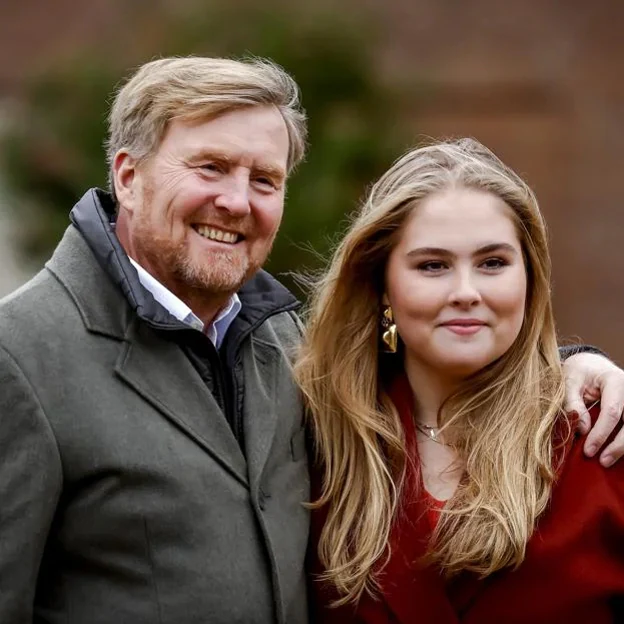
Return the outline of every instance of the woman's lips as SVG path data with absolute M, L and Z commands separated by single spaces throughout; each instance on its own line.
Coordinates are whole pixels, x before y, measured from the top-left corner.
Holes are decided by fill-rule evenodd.
M 481 329 L 487 325 L 484 322 L 476 319 L 454 319 L 441 324 L 441 326 L 459 335 L 471 335 L 476 333 Z
M 484 327 L 483 323 L 478 325 L 444 325 L 444 327 L 455 333 L 459 335 L 469 335 L 474 334 Z

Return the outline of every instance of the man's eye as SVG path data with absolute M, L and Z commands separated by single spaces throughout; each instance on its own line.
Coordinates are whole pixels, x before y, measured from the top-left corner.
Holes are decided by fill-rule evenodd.
M 269 178 L 262 176 L 260 177 L 255 178 L 255 182 L 256 182 L 264 186 L 267 186 L 272 188 L 276 188 L 276 186 L 274 182 Z
M 212 172 L 218 172 L 222 169 L 221 168 L 219 164 L 210 162 L 212 163 L 206 163 L 202 165 L 201 164 L 201 169 Z

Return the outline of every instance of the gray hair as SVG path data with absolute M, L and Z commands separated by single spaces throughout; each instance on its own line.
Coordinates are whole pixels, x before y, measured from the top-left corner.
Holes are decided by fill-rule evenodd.
M 172 118 L 188 120 L 208 119 L 238 108 L 257 105 L 275 105 L 285 121 L 289 137 L 288 172 L 292 171 L 305 155 L 307 128 L 305 113 L 301 107 L 299 89 L 293 78 L 281 67 L 267 59 L 253 58 L 242 60 L 200 57 L 174 57 L 159 59 L 142 65 L 118 91 L 110 110 L 106 148 L 111 193 L 115 196 L 112 169 L 113 160 L 118 150 L 125 149 L 139 161 L 145 159 L 157 150 Z

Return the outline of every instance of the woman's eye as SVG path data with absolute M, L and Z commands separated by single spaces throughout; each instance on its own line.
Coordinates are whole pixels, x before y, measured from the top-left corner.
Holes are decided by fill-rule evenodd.
M 435 272 L 439 272 L 447 268 L 446 264 L 440 261 L 430 261 L 419 264 L 417 268 L 421 271 L 433 273 Z
M 484 261 L 481 264 L 482 267 L 488 270 L 494 270 L 502 268 L 508 264 L 504 259 L 500 258 L 489 258 Z

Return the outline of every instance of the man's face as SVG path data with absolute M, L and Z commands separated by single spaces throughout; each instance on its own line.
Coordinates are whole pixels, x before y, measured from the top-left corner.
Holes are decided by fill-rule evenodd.
M 125 236 L 120 238 L 129 255 L 181 299 L 188 300 L 199 291 L 208 296 L 228 295 L 234 292 L 263 265 L 269 253 L 282 217 L 289 145 L 289 139 L 284 119 L 275 107 L 268 105 L 235 110 L 206 121 L 172 120 L 157 151 L 135 167 L 128 178 L 131 191 L 120 196 L 120 220 L 124 221 Z

